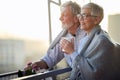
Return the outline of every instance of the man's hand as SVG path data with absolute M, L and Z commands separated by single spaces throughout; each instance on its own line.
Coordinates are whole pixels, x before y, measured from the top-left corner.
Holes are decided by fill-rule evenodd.
M 39 61 L 32 63 L 33 62 L 28 63 L 26 67 L 24 69 L 25 71 L 30 70 L 39 71 L 37 70 L 44 69 L 48 69 L 48 67 L 46 63 L 46 61 L 45 63 L 42 59 L 41 61 Z

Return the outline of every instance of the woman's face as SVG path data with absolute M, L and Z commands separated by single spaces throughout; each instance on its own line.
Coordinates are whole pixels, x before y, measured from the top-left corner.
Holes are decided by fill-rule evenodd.
M 81 29 L 86 31 L 88 33 L 95 27 L 96 23 L 96 16 L 92 15 L 91 14 L 91 9 L 87 8 L 83 8 L 81 11 L 80 18 L 79 16 L 79 21 L 81 25 Z

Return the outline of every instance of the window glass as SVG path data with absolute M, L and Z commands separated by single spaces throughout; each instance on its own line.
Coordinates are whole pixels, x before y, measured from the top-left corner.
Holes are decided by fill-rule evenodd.
M 48 14 L 48 4 L 47 0 L 0 0 L 0 56 L 0 73 L 21 69 L 23 69 L 24 66 L 25 68 L 25 64 L 30 61 L 35 61 L 40 59 L 45 54 L 47 49 L 49 45 L 49 33 Z

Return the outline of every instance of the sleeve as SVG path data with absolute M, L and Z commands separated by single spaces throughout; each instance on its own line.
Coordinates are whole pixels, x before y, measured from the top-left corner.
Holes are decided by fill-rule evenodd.
M 75 59 L 78 54 L 77 52 L 73 52 L 70 56 L 70 57 L 72 60 L 73 63 Z M 71 67 L 73 67 L 73 64 L 71 64 Z
M 56 45 L 53 49 L 49 49 L 46 54 L 42 59 L 43 60 L 47 63 L 48 67 L 51 68 L 64 58 L 64 56 L 63 51 L 62 53 L 60 46 L 59 48 L 59 43 L 57 44 Z

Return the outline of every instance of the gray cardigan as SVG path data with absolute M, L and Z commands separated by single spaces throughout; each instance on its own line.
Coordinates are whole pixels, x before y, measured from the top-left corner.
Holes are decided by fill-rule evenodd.
M 74 67 L 73 68 L 70 76 L 70 80 L 120 80 L 120 45 L 116 43 L 112 42 L 107 33 L 100 28 L 100 26 L 96 26 L 92 31 L 90 35 L 89 39 L 78 56 L 76 58 L 74 63 Z

